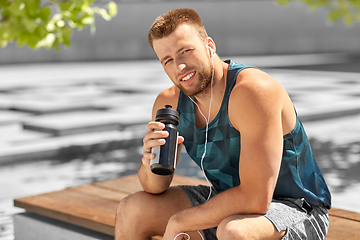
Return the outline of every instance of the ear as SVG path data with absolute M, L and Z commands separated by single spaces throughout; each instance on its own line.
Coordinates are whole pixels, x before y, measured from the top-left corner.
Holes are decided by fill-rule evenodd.
M 216 52 L 216 47 L 215 43 L 212 38 L 208 37 L 207 40 L 207 45 L 209 49 L 210 50 L 213 50 L 211 51 L 210 52 L 211 56 L 212 55 Z

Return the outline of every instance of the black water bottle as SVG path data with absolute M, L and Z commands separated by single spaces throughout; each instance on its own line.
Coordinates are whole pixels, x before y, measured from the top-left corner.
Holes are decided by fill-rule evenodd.
M 155 121 L 161 122 L 165 124 L 165 128 L 163 130 L 168 132 L 169 136 L 165 139 L 166 143 L 164 145 L 152 148 L 152 151 L 155 155 L 155 159 L 151 160 L 150 167 L 152 172 L 159 175 L 169 175 L 173 173 L 175 169 L 178 149 L 178 132 L 176 127 L 179 122 L 179 113 L 175 110 L 173 110 L 171 105 L 166 105 L 165 108 L 159 109 L 157 112 Z

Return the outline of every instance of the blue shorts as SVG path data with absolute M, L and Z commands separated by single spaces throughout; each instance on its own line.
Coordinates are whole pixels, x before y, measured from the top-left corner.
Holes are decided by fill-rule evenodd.
M 316 240 L 314 239 L 325 240 L 329 225 L 329 217 L 327 209 L 323 207 L 311 206 L 307 203 L 305 199 L 284 198 L 282 199 L 273 199 L 271 203 L 268 211 L 264 216 L 271 222 L 279 232 L 283 230 L 287 231 L 283 239 L 286 240 L 296 240 L 309 239 Z M 205 203 L 207 201 L 209 194 L 209 187 L 201 185 L 195 186 L 182 185 L 178 187 L 181 187 L 187 195 L 192 205 L 195 206 Z M 206 240 L 217 240 L 216 233 L 217 228 L 202 230 Z M 211 193 L 211 197 L 215 196 L 218 192 L 212 187 Z

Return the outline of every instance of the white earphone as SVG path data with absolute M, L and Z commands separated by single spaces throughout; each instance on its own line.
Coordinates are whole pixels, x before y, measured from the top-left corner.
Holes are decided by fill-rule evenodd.
M 210 119 L 211 108 L 213 96 L 213 90 L 214 70 L 214 60 L 213 56 L 214 54 L 214 50 L 210 47 L 208 45 L 208 47 L 210 51 L 210 56 L 212 59 L 212 73 L 210 87 L 211 85 L 211 95 L 210 100 L 208 117 L 206 119 L 206 117 L 202 112 L 198 104 L 190 97 L 189 98 L 197 107 L 200 113 L 204 119 L 206 123 L 204 150 L 202 157 L 200 163 L 201 161 L 200 167 L 208 184 L 209 188 L 209 194 L 207 199 L 206 202 L 210 199 L 212 192 L 211 184 L 205 173 L 203 163 L 207 150 L 208 136 L 209 123 Z M 189 234 L 185 233 L 180 233 L 175 236 L 174 240 L 179 236 L 182 235 L 186 235 L 188 238 L 185 240 L 190 240 L 190 238 Z M 204 238 L 200 231 L 197 231 L 201 237 L 202 240 L 204 240 Z
M 213 57 L 214 51 L 211 47 L 208 47 L 210 51 L 210 57 Z

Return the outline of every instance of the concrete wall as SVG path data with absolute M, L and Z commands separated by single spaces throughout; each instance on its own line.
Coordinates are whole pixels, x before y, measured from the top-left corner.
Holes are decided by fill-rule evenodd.
M 306 53 L 341 52 L 350 52 L 360 53 L 360 23 L 348 28 L 341 22 L 331 25 L 326 22 L 326 12 L 322 10 L 311 12 L 305 4 L 294 3 L 286 7 L 280 6 L 274 0 L 228 1 L 219 2 L 195 1 L 177 2 L 167 1 L 153 2 L 137 1 L 133 3 L 123 1 L 118 4 L 119 10 L 118 14 L 110 23 L 98 18 L 96 22 L 97 29 L 95 35 L 91 35 L 89 28 L 80 32 L 74 31 L 72 38 L 73 46 L 68 49 L 62 49 L 58 52 L 52 50 L 40 49 L 35 51 L 25 48 L 19 48 L 13 43 L 4 48 L 0 48 L 0 64 L 11 63 L 58 61 L 77 61 L 112 60 L 147 59 L 156 57 L 151 48 L 147 43 L 147 32 L 152 23 L 157 16 L 171 9 L 181 7 L 193 8 L 198 11 L 202 18 L 209 35 L 216 41 L 218 54 L 227 56 Z

